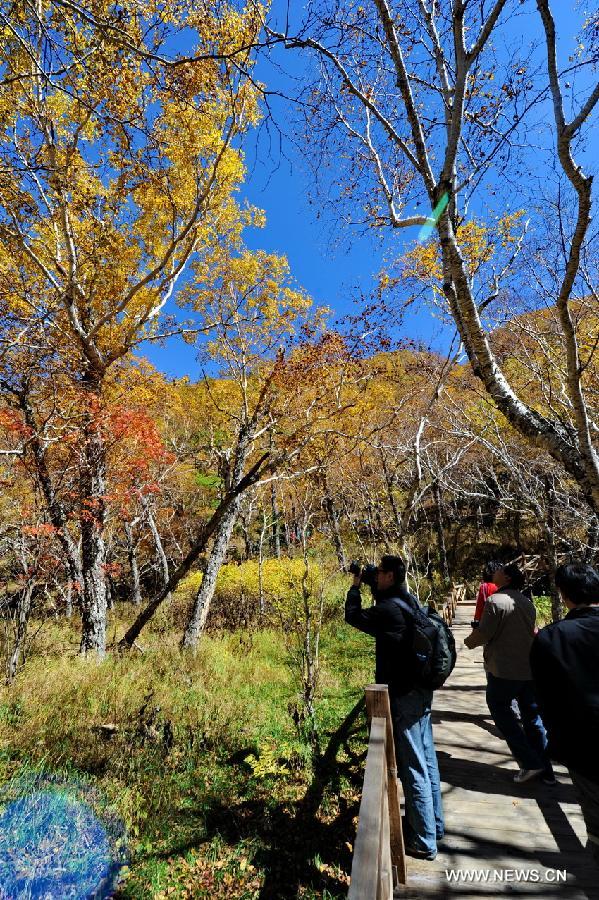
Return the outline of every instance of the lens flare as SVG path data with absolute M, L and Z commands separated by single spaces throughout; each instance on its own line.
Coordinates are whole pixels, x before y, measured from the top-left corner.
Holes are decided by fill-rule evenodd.
M 123 850 L 124 828 L 116 819 L 97 814 L 89 800 L 97 799 L 95 793 L 78 784 L 55 778 L 37 778 L 9 786 L 3 793 L 0 802 L 9 794 L 17 797 L 7 802 L 0 814 L 0 900 L 23 900 L 33 898 L 48 900 L 84 900 L 91 897 L 102 900 L 111 896 L 115 888 L 118 872 L 125 862 Z
M 427 218 L 426 222 L 421 228 L 418 237 L 418 242 L 425 242 L 431 235 L 442 214 L 449 202 L 449 193 L 444 193 L 432 211 L 432 215 Z

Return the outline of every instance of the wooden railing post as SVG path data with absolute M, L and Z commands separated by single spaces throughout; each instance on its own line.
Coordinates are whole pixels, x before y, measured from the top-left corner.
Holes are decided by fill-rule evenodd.
M 351 876 L 348 900 L 392 900 L 393 892 L 392 868 L 389 838 L 389 823 L 387 789 L 386 743 L 387 732 L 386 721 L 380 717 L 374 717 L 371 722 L 370 734 L 362 795 L 359 812 L 358 825 L 354 848 Z
M 464 600 L 466 588 L 464 584 L 459 584 L 453 586 L 449 596 L 442 610 L 442 617 L 448 626 L 452 625 L 456 609 L 458 603 Z
M 379 840 L 379 855 L 378 866 L 379 874 L 377 890 L 377 900 L 388 898 L 392 900 L 393 888 L 395 884 L 393 875 L 394 871 L 391 854 L 390 832 L 389 797 L 388 791 L 389 781 L 387 768 L 383 759 L 383 787 L 381 799 L 380 833 Z
M 406 862 L 401 817 L 401 787 L 397 775 L 397 768 L 389 697 L 387 685 L 374 684 L 366 686 L 366 709 L 369 722 L 378 716 L 386 721 L 386 739 L 385 744 L 387 771 L 387 790 L 389 833 L 389 842 L 394 885 L 401 884 L 406 884 Z

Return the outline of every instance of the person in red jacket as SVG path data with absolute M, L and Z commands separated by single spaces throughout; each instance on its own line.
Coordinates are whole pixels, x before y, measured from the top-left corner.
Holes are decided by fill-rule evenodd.
M 483 580 L 479 587 L 476 602 L 474 617 L 470 627 L 477 628 L 481 619 L 485 604 L 487 599 L 498 590 L 497 586 L 493 583 L 492 578 L 494 572 L 500 568 L 502 564 L 494 559 L 487 562 L 483 571 Z

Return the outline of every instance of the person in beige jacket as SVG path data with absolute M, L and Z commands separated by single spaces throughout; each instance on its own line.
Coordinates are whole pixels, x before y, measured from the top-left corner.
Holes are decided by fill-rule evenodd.
M 547 752 L 547 738 L 535 697 L 529 658 L 535 627 L 536 611 L 533 602 L 521 592 L 525 579 L 515 563 L 499 567 L 494 573 L 492 580 L 499 590 L 486 601 L 480 625 L 463 641 L 468 649 L 483 646 L 487 685 L 486 697 L 489 710 L 497 727 L 503 736 L 520 768 L 513 781 L 523 783 L 539 776 L 547 784 L 556 783 Z M 513 700 L 517 701 L 520 714 L 520 722 L 513 708 Z

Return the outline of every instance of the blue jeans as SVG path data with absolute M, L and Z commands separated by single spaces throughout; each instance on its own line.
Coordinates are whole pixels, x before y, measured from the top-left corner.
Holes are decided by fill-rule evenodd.
M 544 769 L 548 775 L 553 774 L 547 751 L 547 736 L 538 710 L 532 681 L 499 678 L 487 672 L 487 684 L 486 697 L 489 710 L 497 727 L 506 741 L 511 752 L 521 769 Z M 511 705 L 516 699 L 520 713 L 520 723 Z
M 405 839 L 408 846 L 432 854 L 437 852 L 437 842 L 444 836 L 444 822 L 438 765 L 433 740 L 431 716 L 432 691 L 416 687 L 406 695 L 391 698 L 391 707 L 398 772 L 403 788 L 405 799 Z

